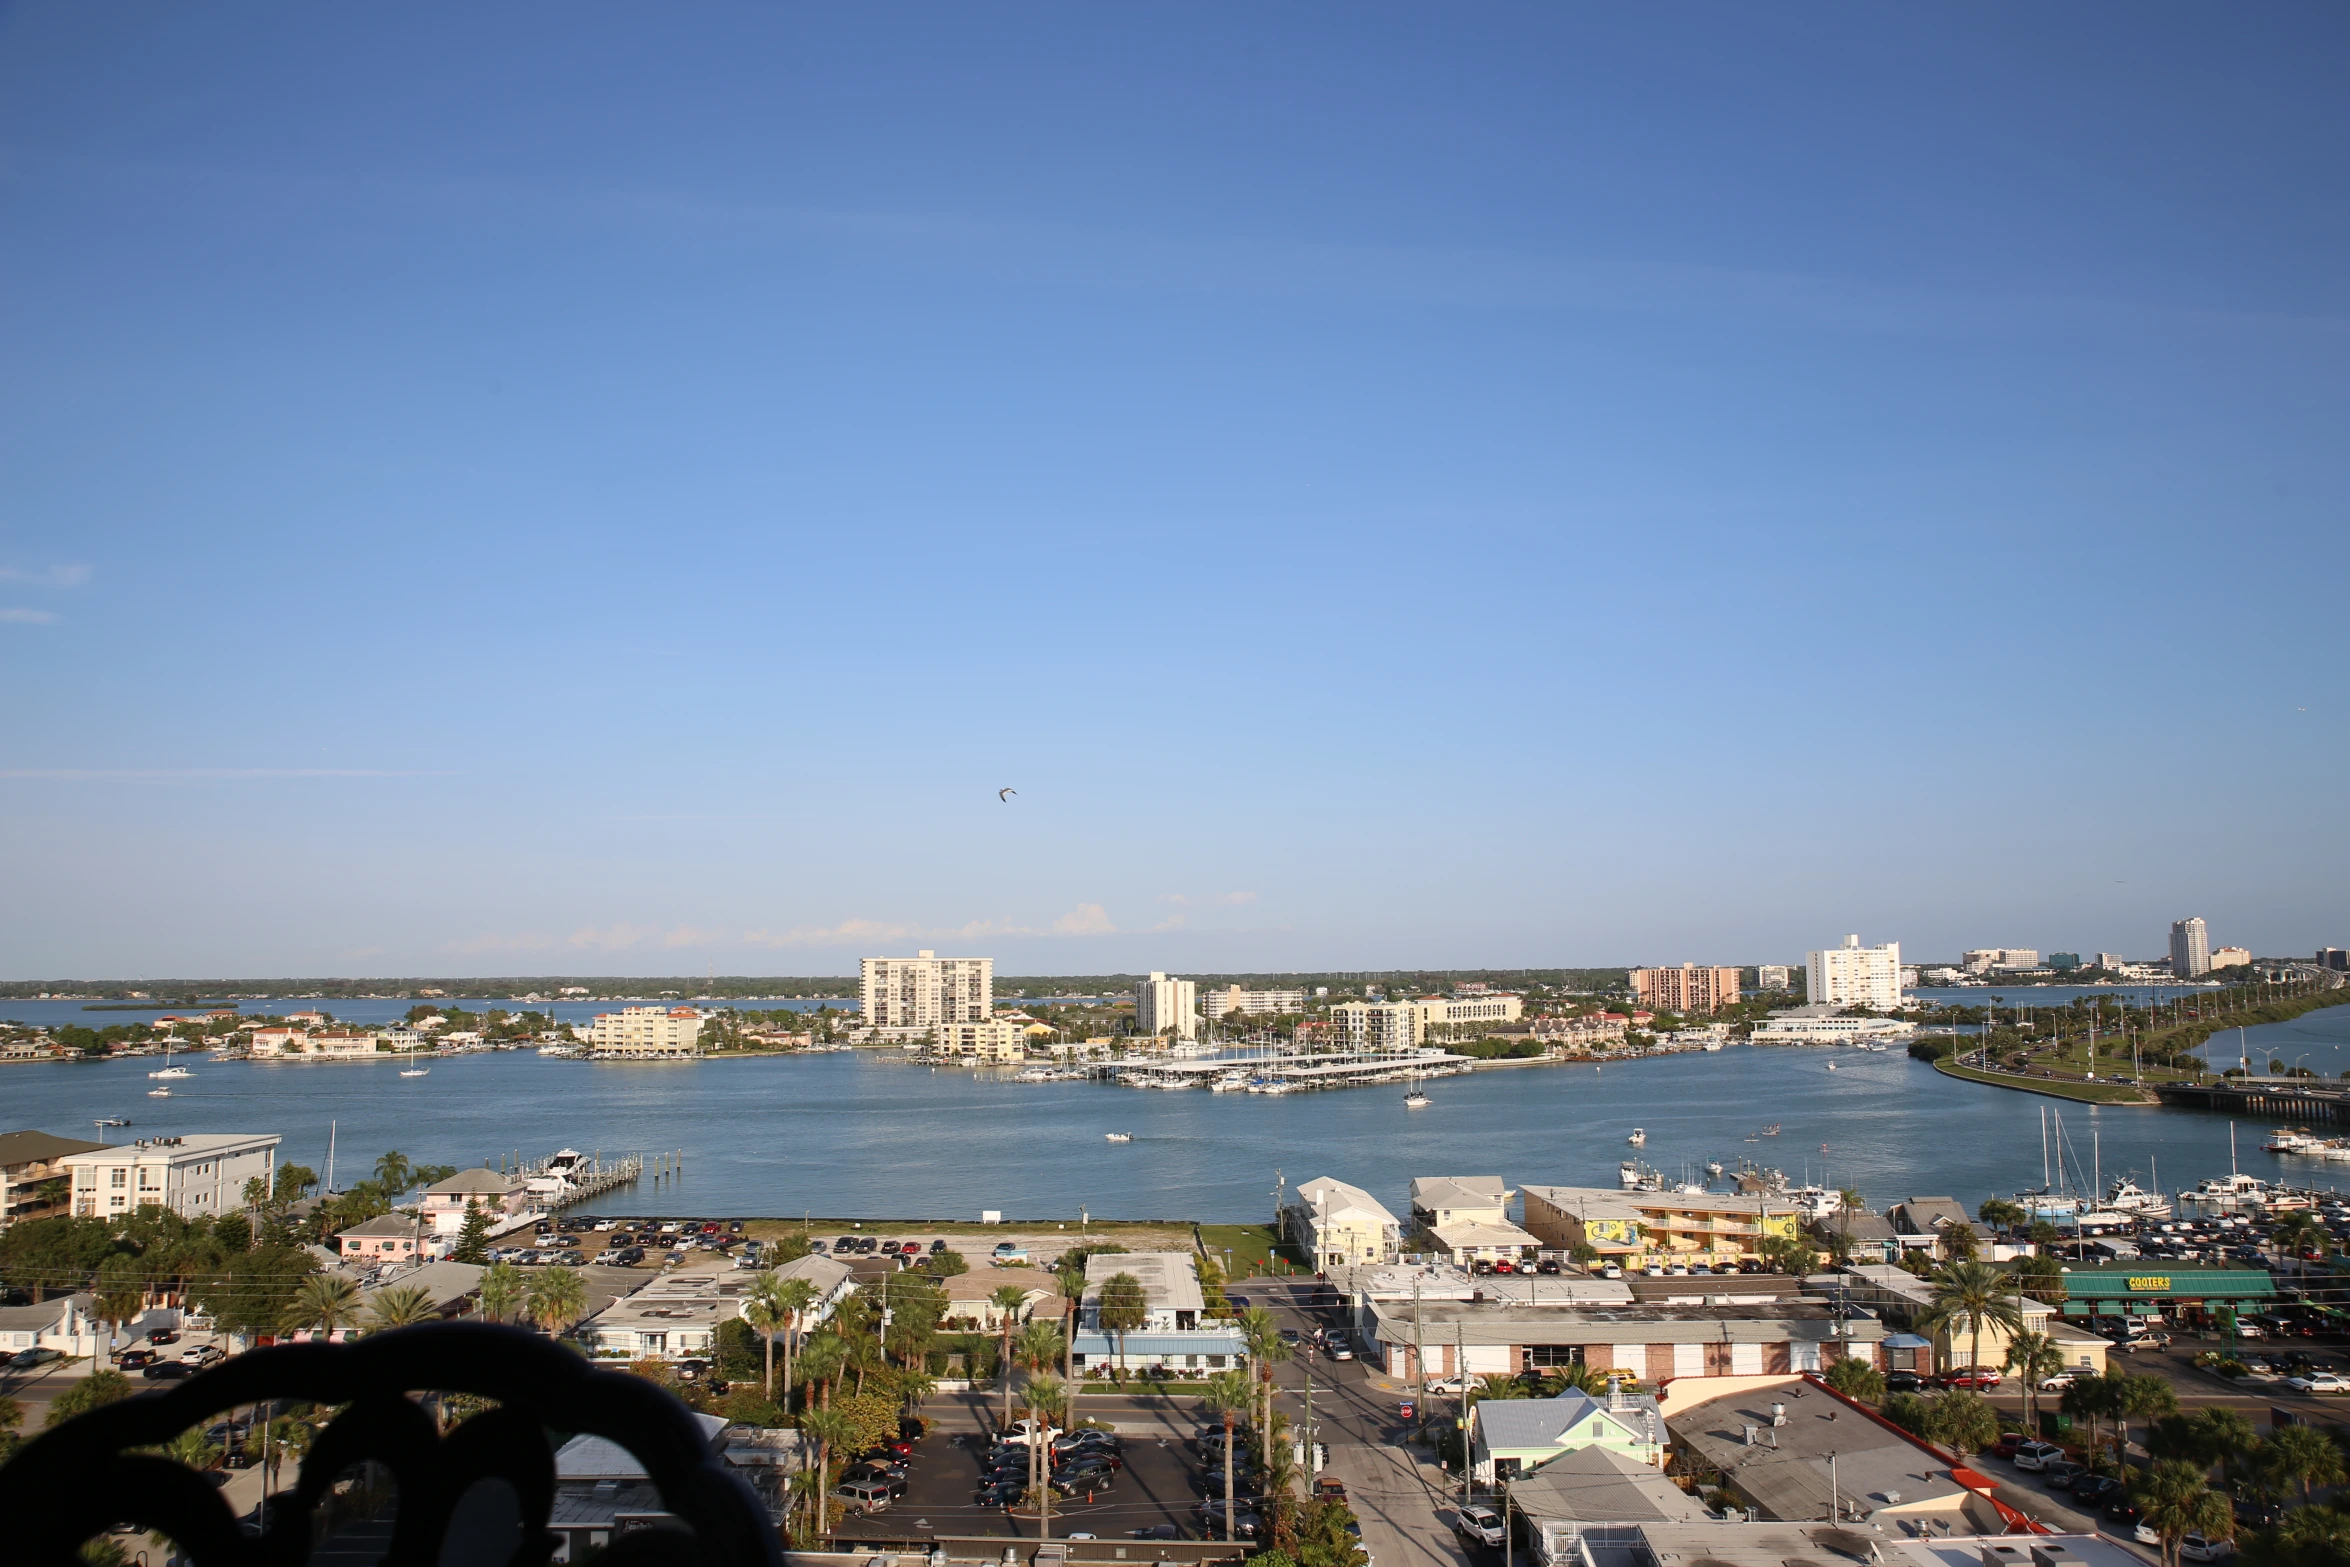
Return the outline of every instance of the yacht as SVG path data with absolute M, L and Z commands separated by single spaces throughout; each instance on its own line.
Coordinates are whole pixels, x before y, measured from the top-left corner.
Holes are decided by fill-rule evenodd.
M 149 1079 L 162 1080 L 190 1079 L 194 1074 L 186 1068 L 173 1064 L 172 1058 L 173 1038 L 166 1037 L 166 1066 L 162 1069 L 148 1073 Z
M 1211 1093 L 1220 1093 L 1245 1090 L 1248 1085 L 1245 1077 L 1238 1073 L 1228 1073 L 1213 1080 L 1209 1085 Z
M 1704 1166 L 1709 1177 L 1719 1179 L 1724 1173 L 1724 1166 L 1720 1160 L 1716 1159 L 1709 1162 Z
M 2270 1189 L 2268 1183 L 2255 1177 L 2237 1172 L 2225 1177 L 2211 1177 L 2198 1182 L 2192 1189 L 2181 1194 L 2180 1202 L 2201 1207 L 2229 1209 L 2260 1204 L 2267 1199 Z
M 2157 1193 L 2147 1191 L 2139 1186 L 2131 1175 L 2124 1175 L 2114 1180 L 2106 1195 L 2104 1209 L 2142 1219 L 2158 1219 L 2170 1217 L 2173 1205 Z
M 2314 1136 L 2305 1128 L 2284 1128 L 2276 1131 L 2263 1145 L 2264 1151 L 2281 1154 L 2316 1154 L 2323 1146 L 2323 1140 Z

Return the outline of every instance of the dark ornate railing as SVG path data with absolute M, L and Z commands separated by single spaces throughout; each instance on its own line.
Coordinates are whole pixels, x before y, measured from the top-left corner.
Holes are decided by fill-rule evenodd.
M 336 1477 L 369 1460 L 390 1474 L 397 1494 L 385 1563 L 467 1567 L 536 1567 L 558 1544 L 546 1527 L 556 1483 L 546 1430 L 600 1435 L 634 1453 L 678 1522 L 617 1535 L 598 1558 L 599 1567 L 692 1563 L 726 1567 L 781 1567 L 780 1540 L 756 1494 L 712 1455 L 693 1415 L 665 1391 L 636 1376 L 593 1368 L 571 1349 L 514 1328 L 447 1322 L 379 1333 L 345 1345 L 304 1344 L 254 1350 L 160 1391 L 102 1406 L 28 1442 L 0 1472 L 0 1552 L 13 1567 L 78 1567 L 81 1543 L 111 1528 L 129 1524 L 169 1536 L 198 1567 L 295 1567 L 311 1554 L 316 1514 Z M 207 1478 L 169 1459 L 142 1453 L 236 1409 L 282 1399 L 342 1408 L 312 1444 L 292 1485 L 270 1498 L 266 1533 L 247 1532 Z M 410 1395 L 425 1390 L 475 1395 L 498 1404 L 440 1435 L 433 1419 Z

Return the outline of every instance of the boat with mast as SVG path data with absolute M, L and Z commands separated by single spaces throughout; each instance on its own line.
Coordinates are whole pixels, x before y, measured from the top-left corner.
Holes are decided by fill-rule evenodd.
M 1420 1086 L 1420 1078 L 1416 1069 L 1407 1075 L 1407 1091 L 1403 1101 L 1404 1106 L 1407 1110 L 1425 1107 L 1433 1102 Z
M 166 1066 L 162 1069 L 148 1073 L 149 1078 L 155 1080 L 174 1080 L 191 1078 L 194 1074 L 187 1068 L 173 1064 L 173 1048 L 177 1037 L 167 1035 L 165 1040 L 166 1050 Z

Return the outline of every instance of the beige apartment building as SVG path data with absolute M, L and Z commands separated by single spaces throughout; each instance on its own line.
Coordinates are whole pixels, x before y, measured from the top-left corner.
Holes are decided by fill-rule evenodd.
M 0 1134 L 0 1229 L 27 1220 L 64 1215 L 69 1209 L 70 1170 L 61 1162 L 69 1155 L 104 1148 L 104 1144 L 32 1130 Z
M 586 1044 L 596 1055 L 642 1059 L 682 1058 L 697 1055 L 704 1018 L 698 1009 L 687 1007 L 637 1006 L 597 1015 L 586 1033 Z
M 936 1025 L 931 1031 L 935 1039 L 934 1054 L 997 1063 L 1019 1062 L 1025 1060 L 1029 1025 L 1019 1021 L 993 1019 L 979 1022 L 949 1022 Z
M 1201 997 L 1204 1015 L 1212 1019 L 1222 1019 L 1236 1012 L 1249 1017 L 1303 1014 L 1306 1006 L 1306 993 L 1302 990 L 1271 990 L 1253 991 L 1234 985 L 1204 992 Z
M 1710 1014 L 1740 1000 L 1740 970 L 1735 967 L 1703 966 L 1684 964 L 1674 967 L 1632 969 L 1630 980 L 1637 1004 L 1649 1010 L 1684 1014 Z
M 940 958 L 926 948 L 911 958 L 868 958 L 861 960 L 861 996 L 864 1021 L 874 1028 L 923 1030 L 944 1023 L 985 1022 L 992 1015 L 992 958 Z
M 1797 1235 L 1802 1211 L 1795 1203 L 1759 1196 L 1702 1192 L 1652 1193 L 1601 1188 L 1526 1185 L 1522 1190 L 1524 1225 L 1546 1247 L 1568 1251 L 1587 1243 L 1609 1260 L 1632 1266 L 1678 1262 L 1732 1263 L 1758 1255 L 1761 1244 L 1771 1238 L 1792 1239 Z
M 1451 998 L 1423 998 L 1409 1003 L 1415 1014 L 1415 1026 L 1418 1037 L 1426 1038 L 1432 1029 L 1452 1030 L 1519 1021 L 1523 1015 L 1522 998 L 1514 994 L 1482 994 Z
M 257 1177 L 274 1186 L 275 1153 L 281 1140 L 276 1134 L 206 1134 L 141 1140 L 126 1146 L 104 1147 L 64 1156 L 58 1163 L 70 1173 L 72 1213 L 77 1217 L 107 1217 L 130 1213 L 143 1206 L 159 1205 L 188 1218 L 207 1218 L 243 1209 L 245 1182 Z

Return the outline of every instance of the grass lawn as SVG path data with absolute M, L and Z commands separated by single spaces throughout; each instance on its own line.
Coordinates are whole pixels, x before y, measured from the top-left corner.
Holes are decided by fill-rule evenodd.
M 1270 1271 L 1287 1273 L 1303 1271 L 1303 1260 L 1292 1247 L 1276 1248 L 1273 1232 L 1269 1225 L 1200 1225 L 1199 1230 L 1201 1244 L 1222 1266 L 1225 1250 L 1230 1249 L 1231 1275 L 1235 1280 Z
M 2018 1076 L 1956 1065 L 1948 1061 L 1935 1062 L 1937 1070 L 1947 1075 L 1977 1082 L 2081 1102 L 2124 1105 L 2150 1105 L 2159 1102 L 2130 1085 Z

